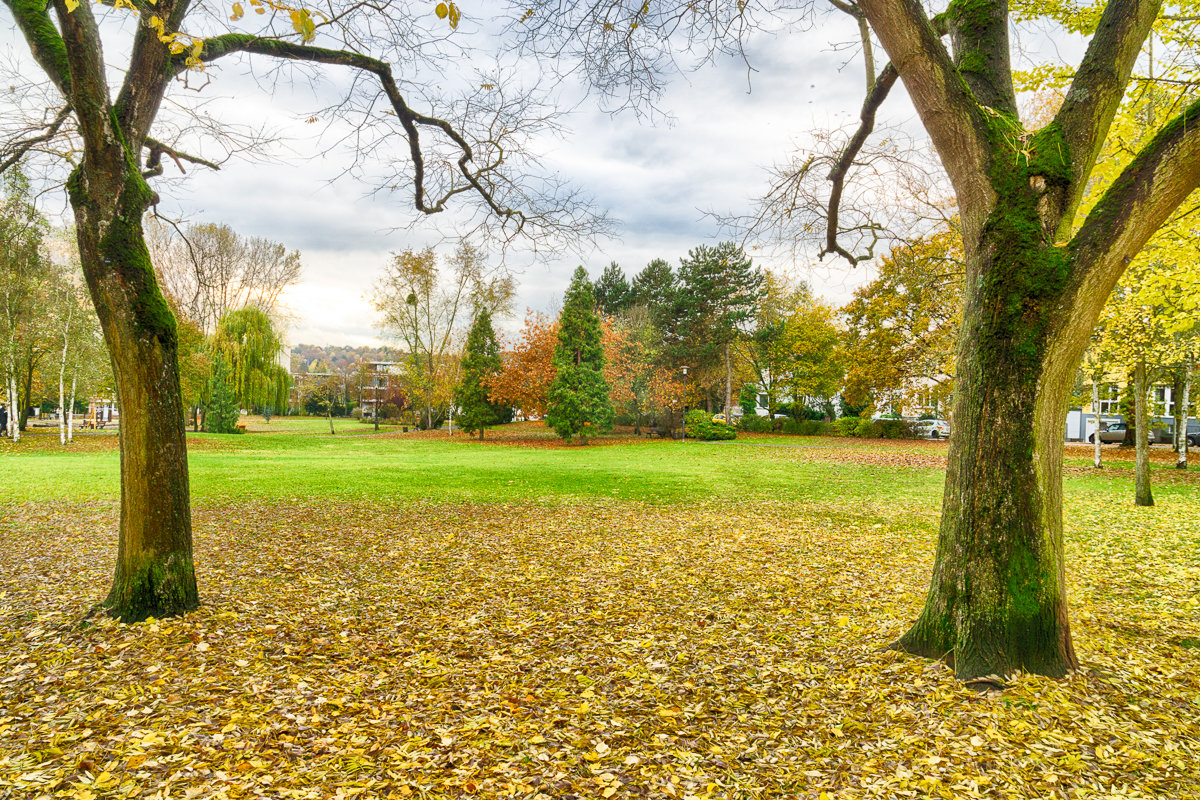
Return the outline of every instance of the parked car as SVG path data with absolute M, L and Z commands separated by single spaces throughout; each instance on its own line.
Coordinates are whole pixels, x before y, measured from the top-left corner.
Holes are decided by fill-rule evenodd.
M 934 439 L 948 438 L 950 434 L 950 424 L 947 420 L 919 420 L 913 425 L 918 437 Z
M 1129 427 L 1127 423 L 1123 422 L 1115 422 L 1102 427 L 1099 435 L 1101 443 L 1120 443 L 1124 441 Z M 1155 438 L 1153 431 L 1147 432 L 1147 442 L 1152 444 Z M 1095 443 L 1096 433 L 1093 432 L 1088 438 L 1088 442 Z
M 1186 428 L 1186 438 L 1190 447 L 1200 447 L 1200 421 L 1194 420 L 1188 420 Z M 1174 429 L 1173 424 L 1162 428 L 1157 437 L 1157 441 L 1169 444 L 1174 444 Z

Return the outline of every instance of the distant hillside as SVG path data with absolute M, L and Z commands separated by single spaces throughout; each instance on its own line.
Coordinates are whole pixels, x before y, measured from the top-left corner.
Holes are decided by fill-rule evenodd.
M 404 354 L 396 348 L 321 346 L 300 343 L 291 349 L 290 368 L 292 373 L 302 373 L 321 370 L 310 369 L 319 361 L 330 365 L 334 371 L 345 373 L 359 360 L 374 361 L 398 361 L 403 359 Z

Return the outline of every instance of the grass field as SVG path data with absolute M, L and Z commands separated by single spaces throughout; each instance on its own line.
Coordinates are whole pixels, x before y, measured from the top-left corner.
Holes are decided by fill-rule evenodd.
M 1069 448 L 1064 485 L 1073 631 L 1084 669 L 1063 682 L 1018 675 L 1004 692 L 968 692 L 943 665 L 882 650 L 916 615 L 929 579 L 946 444 L 757 436 L 719 445 L 615 438 L 584 447 L 563 447 L 536 426 L 507 427 L 482 443 L 442 434 L 382 433 L 348 422 L 332 437 L 324 420 L 274 420 L 239 437 L 190 436 L 197 570 L 204 606 L 188 617 L 131 626 L 80 618 L 105 592 L 115 556 L 119 462 L 112 434 L 83 437 L 66 451 L 48 436 L 0 448 L 0 797 L 758 797 L 1200 797 L 1200 473 L 1169 470 L 1169 452 L 1155 455 L 1156 508 L 1135 509 L 1129 458 L 1107 447 L 1108 468 L 1094 471 L 1088 448 Z

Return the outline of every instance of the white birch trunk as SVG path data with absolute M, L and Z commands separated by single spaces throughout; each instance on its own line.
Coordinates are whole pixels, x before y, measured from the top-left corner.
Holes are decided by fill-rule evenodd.
M 11 441 L 17 442 L 21 439 L 20 422 L 20 411 L 19 407 L 17 382 L 14 368 L 10 372 L 7 389 L 9 397 L 9 430 Z
M 1097 382 L 1093 380 L 1092 389 L 1092 401 L 1093 415 L 1095 420 L 1094 445 L 1094 467 L 1098 469 L 1102 468 L 1101 429 L 1101 422 L 1099 398 L 1099 386 Z
M 66 424 L 66 434 L 68 443 L 73 442 L 73 427 L 74 413 L 73 411 L 76 400 L 76 385 L 77 377 L 72 375 L 71 390 L 69 400 L 69 404 L 65 412 Z
M 1181 409 L 1182 424 L 1176 425 L 1177 462 L 1175 469 L 1187 470 L 1188 445 L 1188 430 L 1191 376 L 1193 364 L 1190 358 L 1185 362 L 1182 390 L 1182 397 L 1178 399 L 1177 408 Z

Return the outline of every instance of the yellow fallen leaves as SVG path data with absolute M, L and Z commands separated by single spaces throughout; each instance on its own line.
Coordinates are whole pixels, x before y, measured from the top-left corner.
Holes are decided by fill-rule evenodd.
M 881 650 L 911 621 L 922 599 L 932 556 L 933 514 L 925 507 L 859 508 L 841 505 L 654 508 L 614 502 L 597 505 L 240 505 L 199 509 L 196 520 L 197 560 L 205 606 L 188 617 L 126 627 L 103 619 L 83 631 L 73 625 L 110 578 L 116 508 L 5 508 L 0 528 L 0 791 L 16 797 L 386 797 L 653 798 L 1200 797 L 1200 648 L 1182 644 L 1200 636 L 1197 583 L 1197 499 L 1168 494 L 1157 514 L 1145 515 L 1087 491 L 1067 497 L 1073 626 L 1085 670 L 1062 683 L 1021 675 L 1005 692 L 969 692 L 943 666 Z

